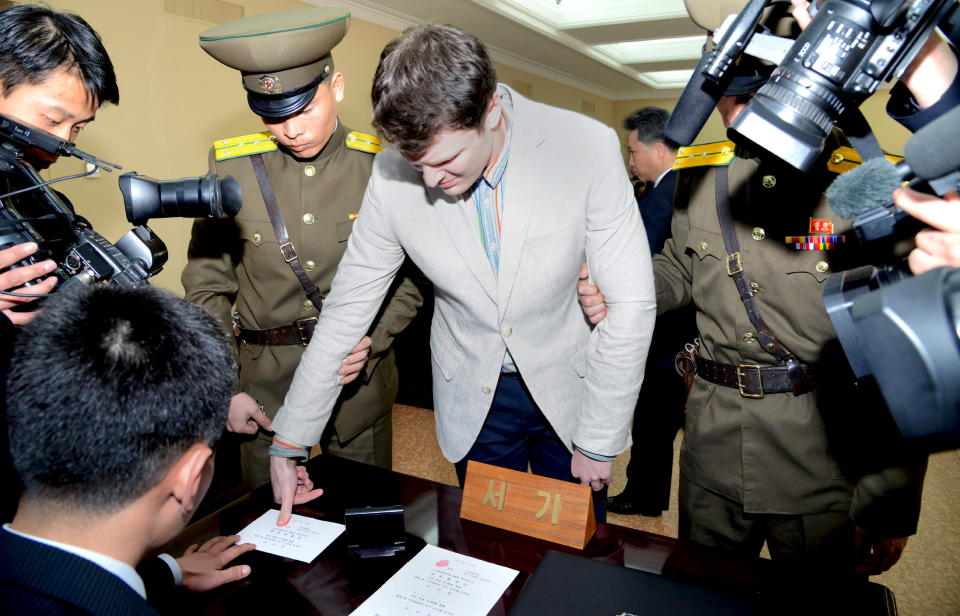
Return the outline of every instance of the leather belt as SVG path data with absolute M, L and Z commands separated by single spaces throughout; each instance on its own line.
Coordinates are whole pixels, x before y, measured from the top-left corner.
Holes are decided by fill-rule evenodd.
M 264 330 L 254 330 L 239 328 L 239 340 L 243 343 L 262 346 L 297 345 L 306 346 L 310 340 L 317 322 L 316 316 L 297 320 L 290 325 Z
M 763 398 L 766 394 L 791 392 L 797 395 L 809 392 L 814 388 L 815 382 L 812 366 L 800 363 L 796 372 L 799 376 L 799 383 L 795 383 L 787 366 L 763 366 L 756 364 L 726 364 L 712 361 L 699 356 L 696 359 L 697 375 L 712 383 L 738 389 L 742 397 Z

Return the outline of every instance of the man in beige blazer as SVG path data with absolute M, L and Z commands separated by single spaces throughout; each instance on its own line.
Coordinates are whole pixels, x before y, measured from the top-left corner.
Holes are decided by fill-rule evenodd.
M 453 27 L 426 25 L 410 29 L 384 49 L 373 85 L 374 124 L 393 147 L 378 154 L 360 212 L 316 329 L 274 424 L 271 470 L 275 496 L 282 505 L 279 524 L 285 524 L 293 504 L 307 501 L 319 493 L 297 485 L 295 462 L 323 430 L 339 390 L 337 371 L 343 358 L 367 330 L 404 257 L 409 256 L 435 286 L 436 304 L 431 333 L 435 409 L 439 442 L 447 459 L 457 462 L 461 482 L 467 459 L 476 460 L 583 483 L 601 491 L 610 481 L 612 459 L 630 445 L 630 424 L 656 313 L 650 253 L 614 130 L 584 116 L 534 102 L 497 83 L 493 65 L 481 41 Z M 580 264 L 585 261 L 604 292 L 609 315 L 593 329 L 579 308 L 576 289 Z

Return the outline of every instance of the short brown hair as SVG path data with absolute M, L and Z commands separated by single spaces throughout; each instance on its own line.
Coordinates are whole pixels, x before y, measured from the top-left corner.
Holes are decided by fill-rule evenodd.
M 496 74 L 493 63 L 483 43 L 475 37 L 457 28 L 447 25 L 419 25 L 406 30 L 401 37 L 390 42 L 383 51 L 373 80 L 372 97 L 374 112 L 373 123 L 380 135 L 402 151 L 414 154 L 423 153 L 440 129 L 478 129 L 488 105 L 496 90 Z

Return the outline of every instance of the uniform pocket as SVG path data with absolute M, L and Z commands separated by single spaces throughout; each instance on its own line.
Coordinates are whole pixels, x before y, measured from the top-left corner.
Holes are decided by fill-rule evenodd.
M 686 252 L 695 256 L 702 262 L 706 262 L 712 260 L 719 262 L 723 262 L 726 257 L 726 250 L 724 246 L 722 234 L 716 232 L 700 229 L 696 227 L 691 227 L 686 239 L 684 247 Z
M 258 247 L 264 244 L 278 244 L 270 221 L 261 221 L 241 219 L 235 219 L 240 239 L 254 246 Z

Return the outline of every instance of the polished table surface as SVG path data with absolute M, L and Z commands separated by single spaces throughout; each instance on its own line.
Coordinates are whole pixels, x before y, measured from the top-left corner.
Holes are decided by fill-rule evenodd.
M 491 614 L 505 614 L 547 551 L 552 549 L 706 585 L 753 595 L 769 582 L 770 562 L 760 559 L 740 561 L 697 547 L 677 543 L 674 539 L 601 522 L 594 537 L 582 551 L 494 528 L 459 518 L 461 489 L 329 456 L 321 455 L 307 462 L 311 477 L 325 492 L 319 499 L 294 508 L 294 513 L 341 523 L 345 508 L 404 504 L 408 549 L 395 557 L 358 559 L 347 554 L 343 535 L 309 564 L 254 551 L 236 561 L 252 566 L 249 578 L 205 593 L 184 593 L 178 597 L 177 614 L 281 614 L 285 616 L 302 614 L 345 615 L 355 609 L 416 553 L 425 542 L 520 571 Z M 191 524 L 166 550 L 179 555 L 185 548 L 212 536 L 234 534 L 275 505 L 269 484 L 254 491 L 248 497 Z

